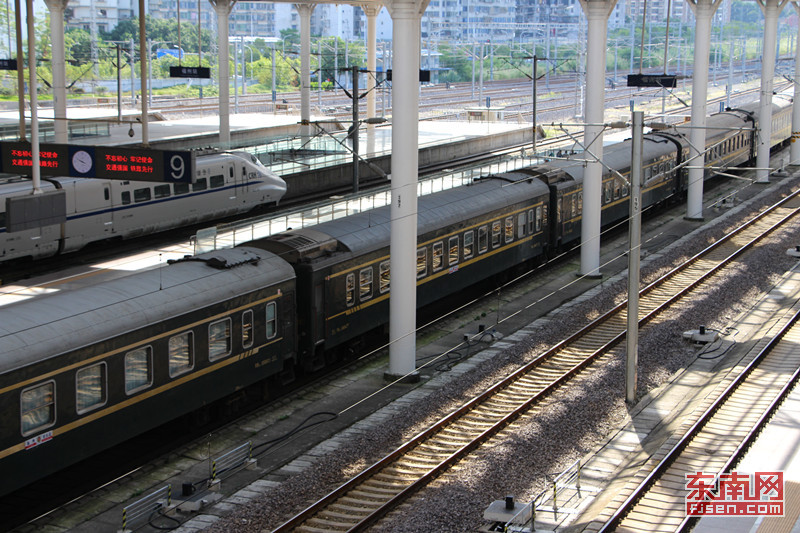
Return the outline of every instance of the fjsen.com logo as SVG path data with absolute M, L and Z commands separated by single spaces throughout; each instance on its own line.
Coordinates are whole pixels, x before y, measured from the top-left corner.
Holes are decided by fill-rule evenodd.
M 744 474 L 734 471 L 729 473 L 707 474 L 700 472 L 686 474 L 686 514 L 693 517 L 710 516 L 784 516 L 784 481 L 783 472 L 757 472 L 753 474 Z

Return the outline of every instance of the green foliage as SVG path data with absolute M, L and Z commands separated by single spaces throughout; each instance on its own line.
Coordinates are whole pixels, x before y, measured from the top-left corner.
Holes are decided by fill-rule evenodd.
M 299 30 L 295 29 L 284 29 L 280 31 L 280 37 L 284 42 L 288 51 L 291 45 L 300 45 L 300 35 Z
M 157 44 L 162 47 L 177 47 L 179 43 L 178 32 L 178 23 L 176 19 L 158 19 L 147 16 L 145 20 L 145 30 L 148 41 L 153 44 L 154 50 Z M 139 18 L 134 18 L 121 21 L 117 26 L 108 32 L 101 32 L 101 39 L 107 41 L 128 42 L 133 39 L 138 49 L 139 31 Z M 186 53 L 198 51 L 197 29 L 195 25 L 183 23 L 180 27 L 180 46 Z M 201 30 L 202 50 L 209 51 L 216 37 L 209 30 Z
M 118 74 L 128 80 L 132 67 L 136 78 L 140 76 L 138 18 L 122 21 L 108 32 L 101 32 L 95 44 L 88 30 L 68 29 L 65 34 L 67 85 L 99 79 L 115 79 Z M 480 58 L 480 48 L 469 44 L 438 42 L 439 66 L 444 69 L 439 75 L 440 82 L 468 81 L 478 76 L 482 65 L 485 80 L 491 68 L 494 79 L 530 78 L 534 52 L 539 58 L 549 54 L 544 43 L 540 38 L 534 47 L 529 43 L 494 44 L 491 59 L 488 45 L 484 49 L 484 57 Z M 299 30 L 285 29 L 280 32 L 281 43 L 274 44 L 261 37 L 245 44 L 245 77 L 259 83 L 249 91 L 269 93 L 272 87 L 272 47 L 276 49 L 275 61 L 276 85 L 280 92 L 299 87 L 300 58 L 296 53 L 300 42 Z M 742 52 L 743 36 L 747 36 L 747 56 L 752 59 L 757 53 L 758 40 L 763 34 L 763 17 L 757 5 L 747 0 L 733 0 L 732 21 L 721 30 L 715 26 L 712 43 L 722 39 L 722 46 L 712 45 L 712 53 L 718 53 L 721 61 L 727 62 L 730 51 L 729 42 L 734 41 L 734 59 L 738 60 Z M 365 54 L 364 43 L 344 41 L 333 36 L 313 41 L 311 65 L 313 87 L 322 80 L 323 88 L 331 88 L 336 69 L 343 70 L 346 66 L 363 65 Z M 153 51 L 158 48 L 176 48 L 178 44 L 178 24 L 176 19 L 155 19 L 147 16 L 145 23 L 152 56 L 152 78 L 169 78 L 169 67 L 178 64 L 177 57 L 167 56 L 156 59 Z M 633 46 L 633 62 L 638 68 L 643 29 L 640 20 L 608 32 L 607 63 L 612 70 L 616 56 L 617 71 L 627 71 Z M 552 39 L 549 53 L 551 60 L 539 62 L 538 76 L 542 77 L 548 68 L 554 73 L 571 73 L 577 71 L 579 59 L 576 43 L 566 44 Z M 662 66 L 666 23 L 644 27 L 644 66 Z M 46 16 L 36 19 L 38 70 L 42 82 L 51 83 L 49 27 Z M 693 25 L 672 20 L 670 24 L 670 54 L 674 59 L 680 46 L 684 58 L 691 57 L 694 33 Z M 185 51 L 181 64 L 197 66 L 198 35 L 196 25 L 184 23 L 181 27 L 180 47 Z M 211 67 L 213 76 L 217 69 L 216 35 L 204 29 L 201 33 L 203 56 L 202 66 Z M 175 95 L 199 90 L 196 84 L 189 87 L 183 85 L 170 89 Z M 208 86 L 203 89 L 204 95 L 216 94 L 216 87 Z M 117 52 L 114 41 L 120 44 L 121 64 L 117 66 Z M 135 42 L 132 66 L 128 43 Z M 780 16 L 793 15 L 793 9 L 787 7 Z M 789 39 L 784 39 L 782 50 L 789 51 Z M 9 90 L 15 93 L 15 88 L 0 90 L 0 98 Z

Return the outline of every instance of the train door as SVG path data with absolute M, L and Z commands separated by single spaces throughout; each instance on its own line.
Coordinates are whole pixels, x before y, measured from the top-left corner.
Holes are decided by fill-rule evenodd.
M 250 181 L 249 166 L 247 163 L 248 162 L 237 160 L 236 165 L 238 171 L 237 173 L 239 177 L 240 183 L 239 182 L 240 190 L 244 193 L 248 193 L 250 189 L 249 188 Z
M 112 214 L 111 187 L 107 181 L 91 179 L 76 179 L 64 184 L 64 188 L 67 192 L 67 213 L 68 219 L 65 243 L 65 251 L 79 248 L 89 243 L 105 239 L 114 235 L 114 228 Z
M 248 192 L 247 183 L 247 168 L 243 161 L 237 158 L 233 158 L 230 164 L 229 175 L 233 182 L 234 186 L 234 197 L 244 201 L 244 197 L 240 197 Z
M 294 358 L 297 349 L 296 328 L 296 317 L 295 292 L 291 290 L 285 292 L 281 302 L 283 311 L 281 323 L 282 325 L 282 335 L 285 340 L 284 345 L 285 350 L 283 356 L 284 359 Z

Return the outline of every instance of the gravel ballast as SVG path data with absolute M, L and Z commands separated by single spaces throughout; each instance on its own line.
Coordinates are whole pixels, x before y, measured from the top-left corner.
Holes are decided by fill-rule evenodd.
M 529 501 L 545 487 L 548 480 L 591 450 L 624 421 L 628 413 L 624 397 L 624 346 L 555 393 L 467 459 L 434 482 L 420 495 L 372 528 L 376 531 L 408 532 L 453 531 L 475 531 L 483 521 L 483 510 L 493 501 L 512 493 L 520 501 Z M 206 530 L 213 533 L 233 531 L 250 532 L 270 531 L 412 436 L 499 379 L 628 296 L 625 272 L 608 280 L 580 299 L 535 322 L 536 332 L 437 389 L 410 407 L 394 413 L 390 424 L 376 424 L 246 506 L 241 506 Z M 640 331 L 638 398 L 663 385 L 697 356 L 697 351 L 680 337 L 682 332 L 702 324 L 721 332 L 740 314 L 751 307 L 797 262 L 785 250 L 796 245 L 797 224 L 792 224 L 761 242 L 750 254 L 695 293 L 692 299 L 669 311 Z M 743 206 L 642 261 L 642 286 L 689 258 L 792 189 L 788 179 L 747 206 Z

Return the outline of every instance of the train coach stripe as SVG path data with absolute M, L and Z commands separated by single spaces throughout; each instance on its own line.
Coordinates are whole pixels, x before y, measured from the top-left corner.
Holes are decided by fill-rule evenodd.
M 503 246 L 489 252 L 485 252 L 459 264 L 459 271 L 467 266 L 488 258 L 498 253 L 503 252 L 512 248 L 523 244 L 531 240 L 535 237 L 544 234 L 540 231 L 536 233 L 515 241 L 511 244 Z M 330 316 L 326 318 L 326 322 L 342 316 L 351 314 L 389 298 L 391 291 L 368 301 L 352 307 L 335 315 Z M 451 273 L 449 269 L 444 269 L 417 281 L 415 285 L 419 286 Z M 376 261 L 372 261 L 338 274 L 350 272 L 354 272 L 361 268 L 374 263 Z
M 242 357 L 229 357 L 201 370 L 192 372 L 163 385 L 129 398 L 124 401 L 100 410 L 65 425 L 52 430 L 52 439 L 94 421 L 105 417 L 130 406 L 163 393 L 174 388 L 185 384 L 227 366 L 241 361 Z M 0 459 L 21 451 L 25 451 L 25 441 L 19 444 L 0 451 Z M 283 340 L 283 337 L 277 337 L 269 342 L 248 351 L 254 355 L 264 348 Z
M 447 238 L 461 234 L 467 231 L 473 230 L 497 220 L 494 218 L 490 218 L 470 226 L 466 226 L 454 232 L 451 232 L 423 242 L 418 243 L 417 247 L 423 247 L 435 242 L 446 240 Z M 327 275 L 329 280 L 352 272 L 356 272 L 358 269 L 363 268 L 367 265 L 383 261 L 390 258 L 388 254 L 376 259 L 352 268 Z M 503 217 L 512 216 L 546 204 L 543 202 L 537 202 L 520 209 L 504 214 Z

